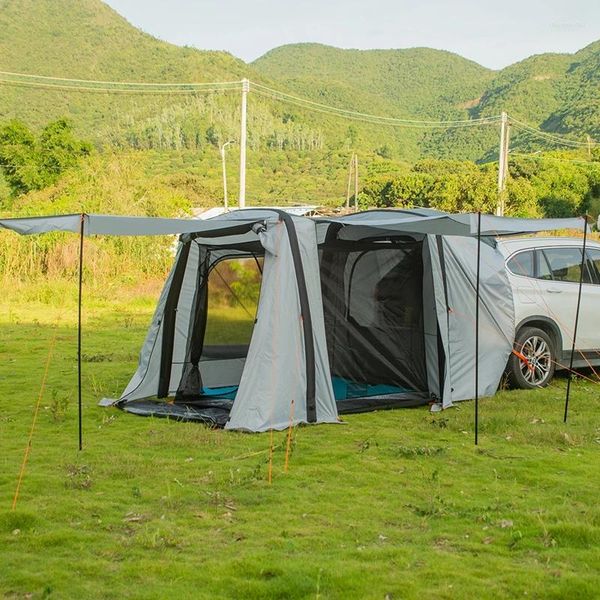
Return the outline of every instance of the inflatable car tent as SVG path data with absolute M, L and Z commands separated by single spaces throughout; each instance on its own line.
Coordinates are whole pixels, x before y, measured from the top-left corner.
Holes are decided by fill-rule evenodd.
M 489 395 L 496 391 L 514 341 L 514 307 L 503 259 L 494 244 L 494 236 L 564 228 L 584 228 L 584 219 L 524 220 L 470 214 L 450 215 L 426 209 L 369 211 L 338 218 L 303 218 L 274 209 L 236 211 L 204 221 L 85 215 L 0 220 L 0 225 L 24 234 L 60 230 L 91 234 L 127 235 L 182 234 L 173 268 L 165 284 L 140 355 L 138 369 L 115 405 L 131 412 L 211 422 L 232 429 L 259 431 L 284 428 L 297 423 L 337 422 L 339 413 L 424 403 L 447 407 L 460 400 Z M 211 345 L 206 342 L 207 316 L 211 308 L 210 276 L 221 262 L 252 258 L 260 268 L 262 277 L 256 317 L 248 345 Z

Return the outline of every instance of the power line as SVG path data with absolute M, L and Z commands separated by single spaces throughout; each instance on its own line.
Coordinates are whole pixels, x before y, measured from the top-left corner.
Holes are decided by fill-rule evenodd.
M 124 81 L 119 82 L 109 81 L 73 79 L 0 71 L 0 83 L 50 89 L 57 89 L 67 91 L 88 91 L 118 93 L 159 93 L 168 94 L 177 93 L 186 94 L 199 92 L 236 90 L 241 89 L 242 82 L 235 82 L 183 83 L 179 82 L 165 83 L 130 82 Z
M 310 106 L 291 100 L 285 99 L 286 102 L 311 111 L 343 118 L 370 124 L 412 128 L 428 129 L 441 128 L 445 129 L 461 127 L 469 127 L 493 124 L 498 121 L 494 120 L 473 122 L 467 122 L 451 125 L 444 122 L 413 122 L 385 117 L 369 116 L 355 116 L 348 114 L 352 111 L 338 110 L 333 107 L 325 108 L 320 108 L 317 106 Z M 253 92 L 269 99 L 281 100 L 283 99 L 257 89 Z
M 157 89 L 135 89 L 113 88 L 74 86 L 67 86 L 11 80 L 5 80 L 0 77 L 0 84 L 4 84 L 13 85 L 19 87 L 31 87 L 40 89 L 93 93 L 135 94 L 140 95 L 189 95 L 212 92 L 224 92 L 237 91 L 239 88 L 232 88 L 220 87 L 216 88 L 180 89 L 163 90 Z
M 15 72 L 0 71 L 0 84 L 14 85 L 51 90 L 92 92 L 143 94 L 192 94 L 198 92 L 236 91 L 243 89 L 243 81 L 200 83 L 175 82 L 171 83 L 160 83 L 94 80 L 54 77 Z M 420 128 L 445 128 L 482 125 L 496 122 L 500 117 L 489 117 L 469 120 L 449 120 L 435 121 L 404 119 L 368 114 L 331 106 L 282 92 L 260 84 L 252 83 L 252 90 L 261 95 L 280 101 L 284 101 L 312 111 L 333 115 L 373 124 L 382 124 Z
M 93 80 L 55 77 L 17 72 L 0 71 L 0 84 L 30 87 L 49 90 L 135 94 L 158 94 L 167 95 L 238 91 L 243 89 L 243 81 L 194 83 L 190 82 L 175 82 L 167 83 Z M 501 118 L 500 114 L 472 119 L 431 121 L 381 116 L 333 106 L 277 90 L 259 83 L 251 82 L 251 90 L 264 97 L 288 103 L 311 111 L 376 125 L 389 125 L 402 127 L 427 129 L 438 128 L 447 129 L 490 125 L 498 123 Z M 594 141 L 578 141 L 545 132 L 511 116 L 510 123 L 527 134 L 568 147 L 577 148 L 588 148 L 599 144 Z
M 593 140 L 582 142 L 562 137 L 542 131 L 527 124 L 511 116 L 510 119 L 511 124 L 516 125 L 517 129 L 521 128 L 532 135 L 536 135 L 562 145 L 578 148 L 587 148 L 591 145 L 594 146 L 599 144 Z
M 384 117 L 341 108 L 335 107 L 279 91 L 253 82 L 252 85 L 253 90 L 259 94 L 300 106 L 312 110 L 329 114 L 334 114 L 348 118 L 374 123 L 421 127 L 436 127 L 471 126 L 498 122 L 501 116 L 493 116 L 475 119 L 457 120 L 445 120 L 435 121 L 404 119 L 392 117 Z

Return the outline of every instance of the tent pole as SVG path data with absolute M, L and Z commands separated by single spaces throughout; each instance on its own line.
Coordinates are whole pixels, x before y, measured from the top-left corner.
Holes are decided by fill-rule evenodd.
M 476 295 L 475 318 L 475 403 L 474 426 L 474 443 L 478 446 L 479 402 L 479 316 L 480 292 L 480 265 L 481 243 L 481 212 L 477 212 L 477 255 L 476 278 Z
M 85 221 L 85 214 L 81 214 L 80 228 L 79 255 L 78 297 L 78 337 L 77 344 L 78 380 L 78 445 L 80 452 L 82 449 L 82 359 L 81 355 L 82 343 L 82 294 L 83 272 L 84 229 Z
M 581 266 L 576 309 L 575 321 L 574 325 L 572 349 L 570 359 L 569 369 L 566 392 L 563 423 L 567 423 L 571 384 L 572 378 L 574 357 L 576 348 L 576 341 L 580 309 L 584 271 L 586 263 L 587 222 L 587 215 L 584 215 L 584 229 Z

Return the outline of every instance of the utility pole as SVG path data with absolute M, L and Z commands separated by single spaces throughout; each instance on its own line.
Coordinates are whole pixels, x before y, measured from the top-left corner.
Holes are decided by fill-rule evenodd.
M 347 192 L 345 208 L 348 209 L 350 208 L 350 194 L 352 178 L 353 169 L 355 157 L 355 155 L 353 152 L 349 165 L 348 179 L 347 188 Z
M 591 138 L 589 134 L 586 135 L 587 143 L 588 155 L 588 159 L 591 160 L 592 156 L 592 142 Z
M 496 215 L 503 216 L 505 209 L 505 196 L 506 180 L 508 172 L 509 131 L 508 116 L 504 110 L 501 115 L 500 141 L 498 171 L 498 198 L 496 211 Z
M 354 156 L 354 205 L 355 213 L 358 209 L 358 157 L 356 153 Z
M 239 191 L 239 209 L 245 208 L 246 193 L 246 151 L 247 129 L 247 96 L 250 89 L 250 83 L 248 79 L 242 79 L 241 115 L 240 146 L 240 178 L 239 182 L 240 186 Z
M 225 150 L 228 145 L 234 143 L 234 140 L 230 140 L 221 145 L 220 150 L 222 165 L 223 187 L 224 208 L 228 212 L 228 199 L 227 186 L 226 163 Z

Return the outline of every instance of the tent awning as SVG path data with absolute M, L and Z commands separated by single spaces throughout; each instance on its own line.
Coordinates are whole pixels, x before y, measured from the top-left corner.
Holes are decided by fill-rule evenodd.
M 249 209 L 233 211 L 207 220 L 190 219 L 81 214 L 0 219 L 0 227 L 25 235 L 55 232 L 69 232 L 80 233 L 83 218 L 83 235 L 113 235 L 126 236 L 149 235 L 164 235 L 211 232 L 226 231 L 235 223 L 250 223 L 277 218 L 278 211 L 274 209 Z M 338 217 L 323 217 L 315 219 L 317 223 L 339 223 L 346 226 L 373 228 L 381 230 L 440 235 L 476 236 L 478 231 L 478 215 L 474 213 L 449 214 L 423 209 L 409 210 L 374 210 Z M 585 218 L 545 219 L 527 219 L 481 215 L 481 236 L 497 236 L 567 229 L 584 230 Z
M 0 227 L 11 230 L 22 235 L 28 235 L 55 232 L 67 232 L 80 233 L 82 220 L 84 225 L 84 235 L 109 235 L 128 236 L 151 235 L 164 235 L 209 232 L 231 229 L 233 223 L 251 223 L 272 218 L 277 215 L 273 211 L 259 210 L 250 210 L 246 211 L 236 211 L 207 220 L 170 218 L 85 214 L 76 214 L 49 216 L 0 219 Z

